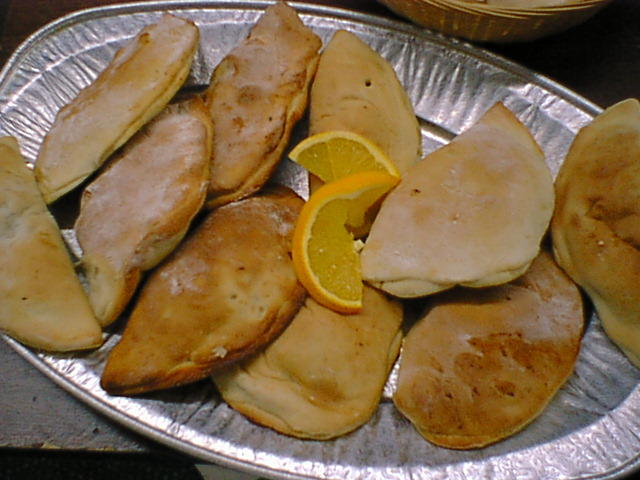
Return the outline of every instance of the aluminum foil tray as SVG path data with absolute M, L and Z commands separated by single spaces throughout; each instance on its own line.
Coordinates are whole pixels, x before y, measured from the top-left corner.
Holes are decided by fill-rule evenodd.
M 333 441 L 301 441 L 252 424 L 221 401 L 210 381 L 136 398 L 109 397 L 98 384 L 107 353 L 117 341 L 123 322 L 118 322 L 103 347 L 91 353 L 74 355 L 43 354 L 28 349 L 7 337 L 3 338 L 20 354 L 66 390 L 111 419 L 135 431 L 181 451 L 207 461 L 272 478 L 365 479 L 541 479 L 576 478 L 605 479 L 622 477 L 640 467 L 640 374 L 604 335 L 596 316 L 590 317 L 575 372 L 541 416 L 522 432 L 502 442 L 480 450 L 454 451 L 436 447 L 423 440 L 388 400 L 393 388 L 393 377 L 387 385 L 384 398 L 372 419 L 357 431 Z M 424 152 L 432 151 L 475 122 L 494 102 L 501 100 L 528 126 L 544 150 L 555 175 L 577 130 L 591 120 L 600 109 L 550 80 L 472 46 L 406 24 L 323 6 L 294 3 L 304 21 L 326 42 L 337 29 L 350 29 L 393 64 L 421 119 Z M 84 11 L 60 19 L 34 34 L 16 51 L 0 74 L 0 134 L 17 136 L 26 160 L 32 164 L 46 131 L 50 128 L 57 111 L 98 75 L 117 49 L 144 25 L 157 20 L 165 10 L 195 20 L 201 31 L 201 44 L 187 85 L 206 85 L 213 68 L 248 31 L 269 3 L 219 0 L 134 3 Z M 287 166 L 278 178 L 303 190 L 298 174 L 287 175 Z M 73 231 L 66 230 L 66 238 L 73 239 Z

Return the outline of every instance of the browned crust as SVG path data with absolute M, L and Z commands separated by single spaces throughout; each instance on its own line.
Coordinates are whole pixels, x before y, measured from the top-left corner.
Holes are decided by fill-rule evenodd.
M 554 253 L 559 264 L 586 292 L 593 302 L 604 329 L 611 340 L 619 346 L 633 364 L 640 367 L 640 217 L 640 174 L 640 103 L 635 99 L 626 99 L 608 108 L 588 125 L 582 128 L 574 140 L 556 179 L 557 202 L 551 226 Z
M 303 303 L 307 293 L 296 278 L 291 263 L 291 271 L 281 278 L 287 279 L 281 290 L 268 290 L 272 295 L 277 292 L 282 301 L 272 301 L 270 310 L 251 321 L 251 330 L 246 329 L 246 325 L 233 326 L 230 331 L 222 324 L 230 319 L 224 314 L 230 306 L 224 295 L 236 293 L 243 280 L 233 279 L 220 279 L 221 284 L 232 280 L 231 288 L 216 286 L 213 273 L 205 273 L 207 283 L 189 296 L 180 298 L 181 292 L 171 292 L 171 281 L 162 280 L 193 262 L 200 264 L 204 261 L 225 265 L 222 271 L 232 274 L 231 268 L 235 268 L 235 254 L 220 248 L 228 244 L 226 239 L 239 238 L 237 216 L 257 209 L 259 203 L 269 205 L 285 216 L 291 231 L 280 233 L 289 249 L 293 223 L 304 202 L 289 189 L 279 188 L 261 195 L 224 206 L 211 213 L 194 233 L 166 263 L 153 273 L 142 292 L 120 342 L 112 349 L 101 379 L 101 385 L 109 394 L 132 395 L 182 385 L 199 380 L 228 365 L 252 354 L 274 339 L 289 323 Z M 258 280 L 252 272 L 249 278 L 253 282 L 270 280 L 271 268 L 261 264 L 257 267 L 261 276 Z M 241 228 L 260 229 L 249 217 Z M 173 277 L 178 283 L 196 281 L 191 277 L 179 278 Z M 225 236 L 222 245 L 210 240 L 220 235 Z M 216 346 L 225 347 L 224 355 L 220 356 L 215 353 Z M 204 329 L 200 337 L 192 335 L 197 329 Z M 228 215 L 236 216 L 236 220 L 221 220 Z M 255 249 L 264 249 L 270 246 L 261 244 Z M 282 227 L 277 224 L 273 229 L 280 232 Z M 192 338 L 179 339 L 179 333 Z M 212 267 L 207 272 L 222 272 Z M 239 301 L 253 301 L 242 296 Z M 153 304 L 163 304 L 157 308 Z M 192 254 L 196 250 L 201 253 Z
M 579 290 L 553 261 L 549 254 L 542 253 L 525 276 L 504 286 L 472 291 L 456 290 L 440 295 L 424 318 L 414 326 L 407 336 L 399 371 L 398 387 L 393 400 L 399 411 L 409 419 L 425 439 L 439 446 L 455 449 L 480 448 L 501 440 L 523 429 L 541 413 L 571 374 L 578 354 L 584 321 Z
M 296 97 L 292 100 L 290 108 L 287 110 L 286 119 L 280 140 L 274 149 L 266 153 L 260 165 L 249 178 L 246 179 L 244 183 L 234 190 L 219 192 L 214 195 L 210 195 L 206 204 L 207 208 L 211 209 L 246 197 L 258 191 L 264 185 L 274 172 L 291 137 L 291 133 L 294 127 L 304 114 L 308 103 L 310 84 L 317 67 L 319 57 L 315 57 L 310 63 L 307 69 L 304 82 L 304 87 Z
M 255 338 L 254 343 L 245 348 L 229 351 L 225 358 L 211 364 L 206 364 L 189 361 L 177 366 L 165 375 L 148 376 L 138 383 L 124 386 L 116 379 L 112 377 L 106 370 L 101 379 L 101 387 L 109 393 L 115 395 L 136 395 L 148 392 L 181 386 L 201 380 L 255 353 L 263 348 L 281 333 L 285 329 L 304 302 L 306 295 L 305 291 L 300 284 L 294 293 L 293 291 L 291 300 L 284 303 L 280 309 L 272 314 L 272 321 L 268 322 L 267 328 L 261 334 Z
M 214 122 L 214 149 L 212 155 L 212 175 L 206 207 L 214 208 L 248 196 L 260 189 L 274 172 L 289 141 L 293 127 L 304 114 L 308 102 L 310 85 L 317 68 L 322 41 L 309 29 L 303 25 L 296 12 L 284 2 L 278 2 L 268 9 L 252 30 L 247 39 L 230 52 L 214 70 L 209 88 L 205 94 L 206 103 Z M 270 58 L 252 58 L 258 45 L 261 52 Z M 232 173 L 237 165 L 242 172 L 249 165 L 252 169 L 242 175 Z M 260 110 L 260 106 L 274 105 L 273 109 L 267 112 Z M 282 67 L 276 70 L 272 68 L 272 63 L 276 63 Z M 264 63 L 266 72 L 256 71 Z

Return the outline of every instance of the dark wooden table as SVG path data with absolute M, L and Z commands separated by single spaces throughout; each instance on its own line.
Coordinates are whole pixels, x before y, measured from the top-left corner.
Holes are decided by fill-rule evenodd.
M 616 0 L 589 21 L 564 33 L 530 43 L 505 45 L 482 45 L 482 47 L 502 55 L 555 80 L 601 106 L 606 107 L 624 98 L 640 96 L 640 0 Z M 55 447 L 74 450 L 158 451 L 162 448 L 108 421 L 61 390 L 11 350 L 4 342 L 0 341 L 0 375 L 2 379 L 0 390 L 0 447 Z M 4 64 L 11 53 L 28 35 L 55 18 L 77 9 L 124 2 L 116 0 L 0 0 L 0 65 Z M 314 1 L 316 3 L 338 6 L 396 18 L 393 14 L 373 0 Z

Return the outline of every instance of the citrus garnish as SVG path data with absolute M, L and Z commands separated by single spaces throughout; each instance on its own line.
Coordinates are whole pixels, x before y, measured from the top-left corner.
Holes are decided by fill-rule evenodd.
M 299 143 L 289 154 L 291 160 L 301 165 L 325 182 L 330 182 L 351 174 L 367 171 L 381 171 L 393 176 L 400 177 L 399 171 L 391 159 L 376 145 L 366 138 L 356 133 L 345 131 L 327 131 L 307 138 Z
M 373 216 L 371 212 L 377 210 L 385 194 L 399 182 L 398 177 L 381 172 L 370 171 L 353 174 L 325 184 L 312 194 L 300 213 L 294 233 L 292 254 L 294 266 L 299 280 L 316 301 L 336 311 L 344 313 L 357 313 L 362 307 L 362 283 L 359 254 L 356 249 L 355 238 L 368 232 Z

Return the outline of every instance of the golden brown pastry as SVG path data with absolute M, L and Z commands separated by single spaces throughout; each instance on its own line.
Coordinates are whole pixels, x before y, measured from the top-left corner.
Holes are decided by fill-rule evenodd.
M 212 137 L 211 121 L 201 99 L 196 98 L 168 107 L 131 139 L 123 151 L 97 179 L 87 187 L 82 196 L 80 214 L 74 227 L 83 253 L 81 265 L 88 281 L 90 302 L 102 326 L 114 321 L 125 307 L 138 285 L 142 272 L 155 266 L 173 250 L 184 236 L 193 218 L 203 205 L 209 180 L 209 167 Z
M 118 51 L 111 62 L 95 81 L 85 88 L 66 106 L 60 110 L 51 129 L 44 140 L 36 161 L 35 170 L 36 178 L 47 204 L 52 202 L 82 182 L 105 162 L 107 158 L 149 120 L 159 113 L 182 85 L 187 77 L 200 35 L 197 28 L 192 22 L 166 13 L 158 23 L 146 27 L 130 42 Z
M 506 285 L 477 290 L 455 289 L 436 297 L 424 316 L 408 333 L 403 346 L 394 401 L 399 410 L 410 420 L 425 439 L 440 446 L 457 449 L 465 449 L 482 447 L 516 433 L 538 416 L 572 372 L 578 352 L 584 321 L 579 290 L 556 265 L 550 255 L 543 252 L 524 276 Z
M 307 105 L 309 85 L 316 69 L 321 41 L 311 30 L 304 26 L 294 10 L 282 1 L 269 7 L 253 28 L 248 38 L 229 53 L 215 69 L 205 98 L 214 124 L 214 138 L 208 206 L 215 207 L 246 196 L 260 189 L 275 169 L 288 142 L 293 126 L 302 116 Z
M 180 385 L 204 378 L 214 371 L 255 351 L 273 339 L 289 323 L 304 301 L 305 291 L 297 280 L 290 255 L 290 244 L 294 223 L 304 202 L 291 191 L 283 188 L 276 191 L 229 204 L 214 210 L 169 258 L 153 272 L 143 288 L 120 341 L 111 351 L 101 381 L 103 388 L 112 394 L 133 394 Z
M 498 102 L 472 127 L 410 169 L 396 188 L 389 194 L 373 224 L 361 255 L 363 278 L 371 284 L 399 297 L 414 297 L 426 295 L 458 285 L 480 287 L 504 283 L 524 273 L 538 252 L 541 240 L 546 231 L 553 211 L 554 197 L 552 178 L 543 154 L 528 130 L 505 106 Z
M 2 252 L 0 258 L 0 329 L 28 346 L 51 351 L 65 351 L 94 348 L 102 344 L 102 333 L 76 274 L 57 225 L 47 209 L 31 171 L 20 154 L 16 140 L 11 137 L 0 137 L 0 248 Z
M 399 303 L 388 299 L 382 293 L 365 286 L 362 311 L 355 315 L 343 315 L 321 306 L 310 297 L 286 330 L 261 353 L 217 374 L 213 378 L 224 400 L 251 420 L 285 434 L 301 438 L 328 439 L 350 432 L 367 422 L 378 406 L 388 374 L 398 354 L 401 338 L 402 307 Z
M 551 228 L 554 252 L 561 267 L 587 292 L 594 304 L 605 331 L 636 366 L 640 366 L 640 103 L 634 99 L 629 99 L 610 107 L 579 132 L 572 145 L 556 179 L 557 204 Z
M 332 130 L 343 130 L 355 132 L 369 139 L 379 146 L 396 165 L 403 175 L 421 157 L 421 136 L 418 122 L 409 99 L 392 66 L 354 34 L 341 30 L 336 32 L 322 53 L 311 91 L 310 112 L 310 135 Z

